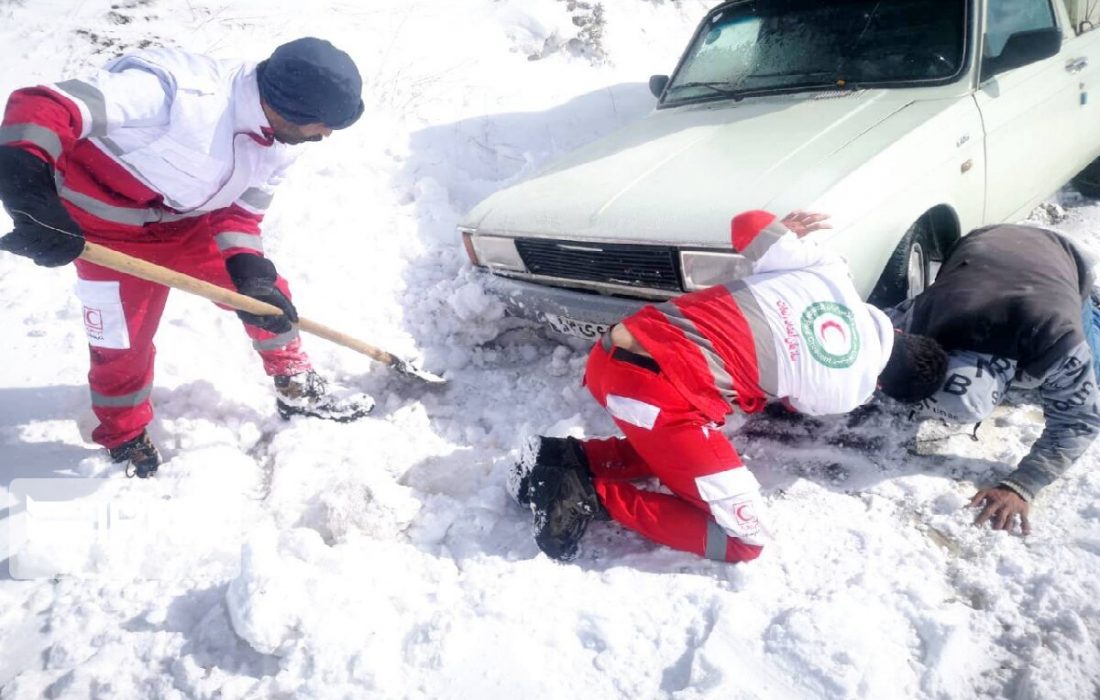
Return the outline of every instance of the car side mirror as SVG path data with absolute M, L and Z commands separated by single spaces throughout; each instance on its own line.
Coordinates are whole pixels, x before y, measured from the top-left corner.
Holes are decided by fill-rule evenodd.
M 660 98 L 664 91 L 669 81 L 669 76 L 665 75 L 652 75 L 649 80 L 649 88 L 654 97 Z
M 1016 32 L 1009 36 L 999 56 L 982 59 L 981 80 L 983 81 L 999 73 L 1021 67 L 1056 55 L 1060 50 L 1063 36 L 1060 28 L 1049 28 Z

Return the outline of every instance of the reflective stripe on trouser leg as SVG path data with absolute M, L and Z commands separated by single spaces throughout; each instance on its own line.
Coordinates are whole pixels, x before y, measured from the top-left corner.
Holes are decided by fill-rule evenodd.
M 253 340 L 253 347 L 258 351 L 265 351 L 283 349 L 299 338 L 299 331 L 296 325 L 291 330 L 283 333 L 266 338 Z
M 313 368 L 308 356 L 302 349 L 301 339 L 296 326 L 286 333 L 276 335 L 245 323 L 243 326 L 247 335 L 253 340 L 253 346 L 262 359 L 265 372 L 268 376 L 283 376 L 303 373 Z
M 153 417 L 153 408 L 150 397 L 152 387 L 149 385 L 136 392 L 123 395 L 107 395 L 94 390 L 90 391 L 93 412 L 100 422 L 93 432 L 93 440 L 110 449 L 128 442 L 142 433 Z M 94 368 L 90 377 L 97 376 Z
M 709 559 L 719 561 L 725 561 L 726 559 L 728 536 L 724 529 L 713 519 L 708 519 L 705 548 L 704 556 Z
M 298 374 L 312 369 L 312 364 L 307 354 L 301 349 L 301 338 L 294 338 L 290 343 L 283 347 L 271 350 L 259 350 L 258 353 L 262 360 L 265 372 L 269 376 L 282 376 Z
M 111 396 L 103 394 L 92 389 L 91 394 L 92 405 L 96 407 L 113 408 L 120 408 L 135 407 L 140 405 L 149 399 L 152 387 L 150 384 L 137 391 L 127 394 L 115 396 Z
M 127 350 L 108 350 L 91 348 L 91 365 L 89 376 L 92 409 L 99 422 L 92 435 L 94 441 L 108 448 L 116 447 L 140 435 L 153 417 L 153 407 L 150 398 L 153 376 L 153 363 L 154 351 L 150 344 Z M 136 383 L 143 384 L 136 391 L 126 391 Z
M 269 376 L 292 375 L 310 370 L 312 366 L 308 357 L 301 347 L 302 343 L 296 325 L 286 334 L 275 335 L 256 327 L 244 324 L 245 331 L 254 342 L 254 347 L 262 358 L 265 371 Z M 276 282 L 276 287 L 289 299 L 293 299 L 285 278 L 279 277 Z M 222 270 L 225 263 L 220 263 Z

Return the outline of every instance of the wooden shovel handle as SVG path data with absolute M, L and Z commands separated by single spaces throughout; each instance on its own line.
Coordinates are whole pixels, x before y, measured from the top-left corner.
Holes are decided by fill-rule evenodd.
M 259 315 L 280 315 L 284 312 L 275 306 L 161 266 L 121 253 L 88 241 L 80 258 L 88 262 L 141 279 L 184 291 L 232 308 Z M 298 326 L 301 331 L 320 337 L 361 353 L 388 365 L 395 366 L 402 361 L 387 352 L 358 339 L 306 318 L 299 317 Z

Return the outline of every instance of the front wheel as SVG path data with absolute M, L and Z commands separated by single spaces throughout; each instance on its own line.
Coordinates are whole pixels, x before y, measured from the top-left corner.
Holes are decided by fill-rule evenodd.
M 1093 199 L 1100 199 L 1100 159 L 1097 159 L 1084 168 L 1080 173 L 1073 178 L 1072 185 L 1084 196 Z
M 869 298 L 870 303 L 882 308 L 893 306 L 922 292 L 932 281 L 933 255 L 936 248 L 931 226 L 923 217 L 909 228 L 888 261 L 886 266 Z

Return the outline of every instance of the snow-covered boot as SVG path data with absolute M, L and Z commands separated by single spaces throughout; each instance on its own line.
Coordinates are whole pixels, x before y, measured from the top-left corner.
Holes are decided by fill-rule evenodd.
M 579 442 L 572 438 L 565 438 L 561 443 L 546 443 L 546 462 L 540 461 L 544 450 L 540 450 L 534 465 L 527 475 L 527 495 L 534 517 L 534 529 L 536 544 L 550 558 L 567 562 L 577 555 L 579 543 L 591 520 L 607 517 L 595 490 L 584 452 Z
M 140 435 L 124 444 L 108 450 L 111 460 L 116 463 L 126 462 L 125 472 L 127 477 L 147 478 L 156 474 L 161 460 L 159 452 L 145 430 Z
M 531 436 L 526 440 L 521 449 L 519 460 L 512 466 L 507 475 L 506 487 L 510 496 L 520 505 L 525 507 L 530 505 L 529 476 L 532 470 L 539 464 L 551 467 L 560 467 L 564 462 L 566 452 L 570 450 L 578 450 L 580 459 L 584 459 L 583 450 L 578 441 L 572 438 L 559 438 L 539 436 Z
M 329 392 L 327 382 L 312 370 L 292 375 L 274 376 L 274 382 L 277 394 L 277 409 L 282 418 L 287 419 L 295 415 L 313 417 L 340 422 L 349 422 L 357 420 L 369 414 L 375 405 L 373 398 L 363 392 L 341 397 Z

